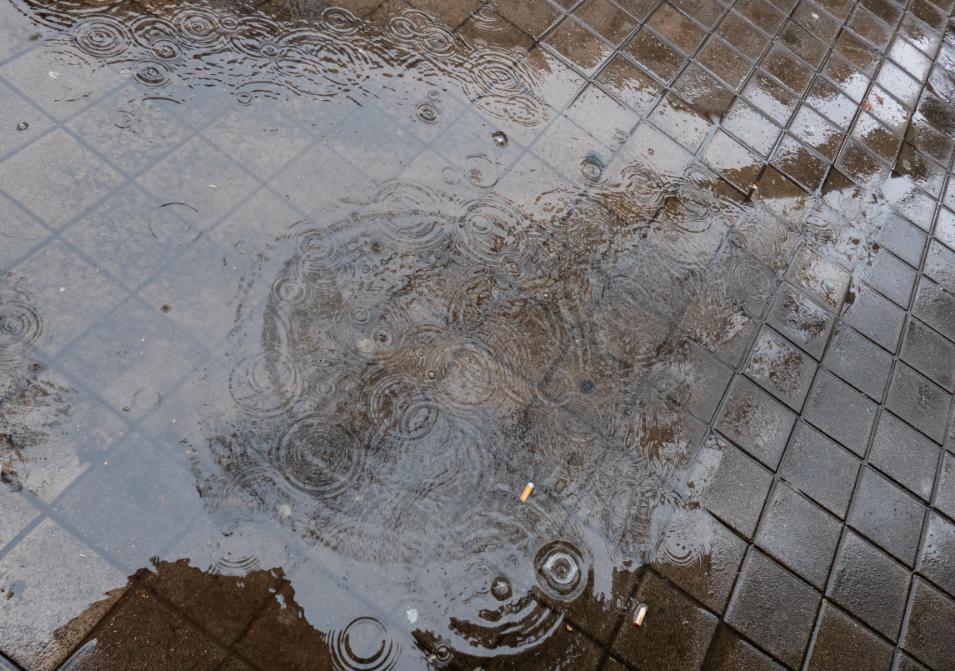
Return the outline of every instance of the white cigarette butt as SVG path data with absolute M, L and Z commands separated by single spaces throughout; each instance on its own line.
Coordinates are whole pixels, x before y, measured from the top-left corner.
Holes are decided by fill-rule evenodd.
M 645 604 L 641 604 L 637 609 L 636 614 L 634 619 L 634 623 L 638 626 L 642 626 L 645 617 L 648 610 L 648 608 Z

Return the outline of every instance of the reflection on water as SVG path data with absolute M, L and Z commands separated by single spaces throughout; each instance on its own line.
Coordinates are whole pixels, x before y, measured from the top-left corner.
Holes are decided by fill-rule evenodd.
M 148 133 L 145 110 L 160 99 L 188 106 L 228 95 L 239 107 L 276 105 L 287 100 L 333 100 L 354 109 L 377 98 L 402 108 L 413 122 L 438 127 L 455 97 L 505 125 L 449 161 L 375 185 L 323 194 L 306 220 L 265 222 L 263 238 L 234 244 L 249 265 L 240 282 L 229 280 L 242 305 L 218 362 L 229 374 L 201 378 L 204 393 L 229 402 L 190 410 L 202 433 L 188 445 L 192 475 L 221 540 L 208 558 L 189 557 L 216 575 L 269 582 L 264 566 L 281 566 L 313 604 L 322 602 L 321 579 L 354 591 L 368 605 L 369 613 L 335 620 L 319 638 L 330 668 L 359 669 L 403 668 L 534 651 L 559 635 L 569 611 L 583 603 L 616 615 L 628 606 L 621 576 L 653 561 L 683 568 L 711 562 L 711 524 L 699 505 L 723 453 L 705 440 L 723 390 L 709 396 L 691 339 L 735 367 L 795 250 L 797 235 L 700 166 L 690 166 L 641 127 L 616 151 L 598 143 L 561 169 L 567 177 L 504 190 L 518 129 L 540 130 L 552 117 L 538 90 L 549 75 L 518 49 L 468 44 L 421 10 L 381 11 L 368 19 L 323 3 L 189 5 L 22 1 L 23 8 L 58 35 L 47 46 L 67 61 L 114 67 L 138 84 L 141 96 L 118 111 L 117 130 Z M 45 384 L 31 350 L 44 325 L 15 278 L 0 282 L 0 360 L 4 483 L 18 483 L 31 446 L 42 438 L 44 411 L 66 408 L 68 390 Z M 871 232 L 828 218 L 817 200 L 805 198 L 786 206 L 807 211 L 798 232 L 835 257 L 869 259 Z M 145 233 L 166 248 L 196 248 L 209 237 L 195 205 L 166 201 L 145 213 Z M 767 346 L 750 365 L 780 371 L 789 352 Z M 759 433 L 751 406 L 740 402 L 729 420 Z M 142 413 L 164 404 L 160 394 L 146 391 L 130 400 Z M 526 503 L 519 496 L 529 481 L 535 486 Z

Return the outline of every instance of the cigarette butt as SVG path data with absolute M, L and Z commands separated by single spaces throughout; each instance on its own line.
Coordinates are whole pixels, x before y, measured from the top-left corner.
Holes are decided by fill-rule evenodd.
M 640 604 L 637 609 L 636 614 L 634 620 L 634 624 L 641 627 L 646 615 L 648 608 L 645 604 Z
M 526 502 L 534 487 L 533 483 L 529 482 L 526 486 L 520 498 L 521 502 Z

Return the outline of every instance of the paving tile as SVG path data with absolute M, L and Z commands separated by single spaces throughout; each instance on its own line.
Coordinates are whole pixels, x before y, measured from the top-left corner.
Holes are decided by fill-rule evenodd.
M 565 116 L 587 131 L 600 142 L 611 148 L 615 148 L 626 141 L 638 122 L 638 116 L 628 109 L 615 101 L 599 88 L 591 84 L 586 87 L 565 112 Z
M 929 515 L 927 530 L 920 554 L 918 567 L 919 573 L 926 577 L 950 595 L 955 594 L 955 524 L 933 511 Z
M 840 28 L 839 22 L 816 5 L 806 0 L 802 0 L 792 15 L 792 19 L 823 42 L 831 45 Z
M 933 587 L 921 580 L 916 579 L 913 593 L 911 610 L 901 644 L 902 648 L 933 669 L 940 671 L 952 671 L 955 667 L 955 603 Z
M 722 128 L 732 133 L 765 158 L 769 156 L 775 143 L 781 132 L 780 128 L 749 105 L 741 98 L 736 98 L 729 110 L 722 120 Z
M 734 5 L 734 9 L 750 21 L 768 35 L 773 36 L 782 25 L 785 20 L 785 15 L 779 10 L 771 4 L 763 0 L 745 0 L 742 2 L 738 2 Z
M 757 337 L 744 370 L 748 376 L 794 410 L 799 411 L 808 393 L 817 366 L 813 361 L 776 332 L 764 326 Z
M 868 462 L 927 502 L 931 497 L 938 465 L 940 449 L 936 444 L 888 412 L 882 412 Z
M 943 461 L 940 471 L 938 488 L 933 506 L 955 521 L 955 457 L 952 453 L 946 452 L 943 456 Z
M 546 31 L 561 15 L 557 9 L 544 0 L 518 0 L 514 2 L 496 4 L 495 8 L 506 18 L 515 25 L 536 39 L 540 38 Z
M 888 217 L 877 237 L 879 245 L 889 250 L 908 264 L 918 267 L 926 244 L 926 236 L 918 227 L 893 212 Z
M 702 671 L 782 671 L 783 667 L 769 657 L 741 638 L 731 629 L 725 625 L 721 625 L 718 629 Z
M 0 131 L 3 150 L 1 155 L 4 157 L 15 152 L 49 132 L 55 125 L 53 119 L 47 114 L 5 85 L 0 84 L 0 111 L 7 120 L 16 120 L 16 123 L 7 123 Z M 20 123 L 25 123 L 26 127 L 21 130 Z
M 870 190 L 878 191 L 889 177 L 889 170 L 886 165 L 859 144 L 850 138 L 844 145 L 842 151 L 835 164 L 840 171 L 862 187 Z
M 833 312 L 838 313 L 845 299 L 851 280 L 849 274 L 804 244 L 797 251 L 792 263 L 786 273 L 785 278 L 792 284 L 801 289 L 812 298 Z
M 857 392 L 840 380 L 827 372 L 821 370 L 817 375 L 805 407 L 803 417 L 816 427 L 852 451 L 860 457 L 864 455 L 873 424 L 877 405 Z
M 798 99 L 789 92 L 782 86 L 761 72 L 757 72 L 750 79 L 741 93 L 751 104 L 759 109 L 780 126 L 785 126 L 792 116 L 798 103 Z
M 643 115 L 648 111 L 664 90 L 658 84 L 624 57 L 618 54 L 611 61 L 600 73 L 596 80 L 603 88 L 614 95 L 638 114 Z
M 914 286 L 919 273 L 913 268 L 885 250 L 879 250 L 878 254 L 867 265 L 862 274 L 863 279 L 874 288 L 904 309 L 908 308 Z
M 679 51 L 662 40 L 650 30 L 641 29 L 627 45 L 625 51 L 629 54 L 639 63 L 665 83 L 669 83 L 682 67 L 687 59 Z
M 706 36 L 706 31 L 698 26 L 683 14 L 667 3 L 661 3 L 659 7 L 647 21 L 645 25 L 652 29 L 686 54 L 691 55 L 702 42 Z
M 891 372 L 892 360 L 891 355 L 857 332 L 840 323 L 828 349 L 823 364 L 834 374 L 875 400 L 882 400 Z
M 814 74 L 812 70 L 802 63 L 787 49 L 777 43 L 763 59 L 761 65 L 763 70 L 777 79 L 790 89 L 799 95 L 805 94 Z
M 925 154 L 917 150 L 910 143 L 903 143 L 898 158 L 895 168 L 898 173 L 908 177 L 919 187 L 936 198 L 940 196 L 946 177 L 946 170 Z
M 899 363 L 895 368 L 886 406 L 896 414 L 939 443 L 943 442 L 952 399 L 952 395 L 907 365 Z
M 664 536 L 653 567 L 663 575 L 713 611 L 720 614 L 724 612 L 732 592 L 734 583 L 746 552 L 747 543 L 714 518 L 701 509 L 677 511 Z M 688 546 L 700 548 L 700 552 L 687 557 L 680 551 L 673 553 L 668 551 L 670 547 L 683 548 Z
M 798 422 L 780 469 L 780 476 L 794 487 L 838 517 L 845 518 L 859 471 L 860 461 L 848 451 L 806 423 Z
M 701 158 L 703 162 L 743 192 L 749 191 L 762 168 L 762 162 L 760 158 L 740 144 L 730 136 L 721 131 L 717 132 L 704 150 Z
M 834 46 L 834 50 L 859 69 L 869 77 L 873 77 L 882 59 L 879 51 L 872 48 L 848 31 L 842 31 L 839 36 Z
M 825 117 L 844 130 L 848 129 L 855 115 L 858 105 L 829 82 L 821 78 L 816 78 L 804 100 Z
M 540 98 L 554 109 L 562 109 L 576 94 L 584 84 L 586 80 L 555 56 L 538 44 L 531 48 L 523 62 L 536 73 L 538 81 L 535 91 Z
M 955 215 L 948 208 L 940 208 L 937 216 L 933 233 L 934 237 L 945 245 L 952 249 L 955 249 Z M 952 180 L 952 184 L 955 185 L 955 180 Z
M 706 138 L 713 123 L 690 105 L 671 92 L 667 92 L 653 111 L 648 117 L 651 122 L 689 151 L 696 153 Z
M 827 577 L 838 546 L 842 526 L 840 522 L 821 508 L 784 484 L 777 484 L 760 522 L 760 527 L 755 539 L 755 545 L 821 590 L 825 588 Z
M 613 49 L 602 40 L 593 35 L 576 20 L 567 16 L 546 39 L 545 43 L 575 66 L 585 75 L 591 75 L 605 61 L 612 55 Z
M 862 111 L 853 126 L 852 137 L 874 154 L 888 164 L 894 165 L 902 145 L 902 140 L 894 134 L 871 115 Z
M 797 56 L 817 70 L 822 64 L 828 50 L 827 46 L 795 22 L 788 20 L 777 38 L 778 42 L 784 45 Z
M 928 75 L 931 65 L 931 61 L 915 47 L 900 36 L 896 36 L 885 55 L 919 81 L 924 82 Z
M 917 499 L 869 468 L 864 468 L 850 511 L 848 524 L 908 566 L 914 565 L 925 514 L 925 507 Z
M 922 86 L 921 84 L 898 66 L 891 61 L 885 59 L 876 79 L 881 88 L 889 92 L 907 108 L 912 109 L 917 105 Z
M 936 201 L 916 187 L 912 181 L 905 177 L 896 176 L 886 185 L 888 198 L 896 211 L 920 228 L 925 231 L 931 230 L 932 220 L 934 216 Z
M 830 167 L 830 162 L 817 155 L 791 136 L 787 134 L 777 148 L 772 160 L 774 166 L 810 191 L 815 191 L 821 187 Z
M 955 292 L 955 252 L 941 244 L 936 240 L 932 240 L 929 245 L 929 250 L 925 260 L 924 273 L 948 292 Z
M 629 664 L 639 668 L 667 668 L 681 670 L 700 669 L 718 622 L 717 618 L 698 606 L 654 574 L 648 572 L 632 598 L 633 607 L 627 611 L 631 622 L 626 622 L 620 629 L 611 649 L 613 653 Z M 650 606 L 642 626 L 636 627 L 631 624 L 634 611 L 640 603 Z
M 905 312 L 862 282 L 853 286 L 847 299 L 848 306 L 843 314 L 843 321 L 891 352 L 895 351 L 898 346 L 904 324 Z
M 835 159 L 837 152 L 842 143 L 843 135 L 835 126 L 805 104 L 801 104 L 798 111 L 791 124 L 789 130 L 793 135 L 831 161 Z
M 937 383 L 950 392 L 955 391 L 955 344 L 944 338 L 934 331 L 915 319 L 910 319 L 908 325 L 900 354 L 902 360 Z
M 846 531 L 834 565 L 827 592 L 828 597 L 879 632 L 893 641 L 897 639 L 904 614 L 911 578 L 908 570 L 870 543 L 851 531 Z
M 821 596 L 808 585 L 788 573 L 774 562 L 757 551 L 752 551 L 747 558 L 726 617 L 726 622 L 791 667 L 797 667 L 804 656 L 809 641 Z
M 686 68 L 673 85 L 673 89 L 703 114 L 712 120 L 719 120 L 724 116 L 735 97 L 732 91 L 721 84 L 697 65 L 691 64 Z
M 739 89 L 753 68 L 751 64 L 724 41 L 715 35 L 711 35 L 696 56 L 696 61 L 728 85 L 734 91 Z
M 825 349 L 834 320 L 830 314 L 801 292 L 787 283 L 783 283 L 775 296 L 766 322 L 811 355 L 818 359 Z
M 720 459 L 718 467 L 701 499 L 704 507 L 746 538 L 752 538 L 772 483 L 772 475 L 748 456 L 731 445 L 727 445 L 719 441 Z
M 732 46 L 752 61 L 757 61 L 770 43 L 770 39 L 735 11 L 730 11 L 719 24 L 716 33 Z
M 78 644 L 121 594 L 121 589 L 128 583 L 126 577 L 87 546 L 48 517 L 34 528 L 0 563 L 0 585 L 5 592 L 4 625 L 0 635 L 0 648 L 22 667 L 44 671 L 57 668 L 74 646 Z
M 672 4 L 677 8 L 695 20 L 708 30 L 712 30 L 726 10 L 719 3 L 714 0 L 672 0 Z
M 18 260 L 26 256 L 51 237 L 52 232 L 35 217 L 29 214 L 9 199 L 0 194 L 0 218 L 5 222 L 2 234 L 3 246 L 0 250 L 0 267 L 7 268 L 12 268 Z
M 587 0 L 575 9 L 574 15 L 611 43 L 619 46 L 634 30 L 638 25 L 636 21 L 607 0 Z
M 890 670 L 893 657 L 893 647 L 883 641 L 853 619 L 828 604 L 824 604 L 816 637 L 809 655 L 807 669 L 844 669 L 848 671 Z
M 742 378 L 737 378 L 731 387 L 723 414 L 717 426 L 721 433 L 772 469 L 777 469 L 784 448 L 795 421 L 795 415 L 750 382 Z
M 657 0 L 620 0 L 617 4 L 625 10 L 632 16 L 639 21 L 643 22 L 658 5 Z M 573 4 L 573 0 L 561 0 L 561 5 Z
M 862 6 L 857 6 L 853 11 L 846 25 L 869 44 L 880 50 L 884 49 L 888 44 L 892 36 L 892 28 Z

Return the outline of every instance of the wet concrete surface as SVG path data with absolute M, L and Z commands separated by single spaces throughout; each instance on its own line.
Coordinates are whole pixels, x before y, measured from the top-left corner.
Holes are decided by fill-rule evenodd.
M 672 0 L 519 0 L 159 3 L 1 0 L 0 35 L 0 668 L 29 669 L 672 669 L 955 669 L 955 179 L 955 23 L 947 0 Z

